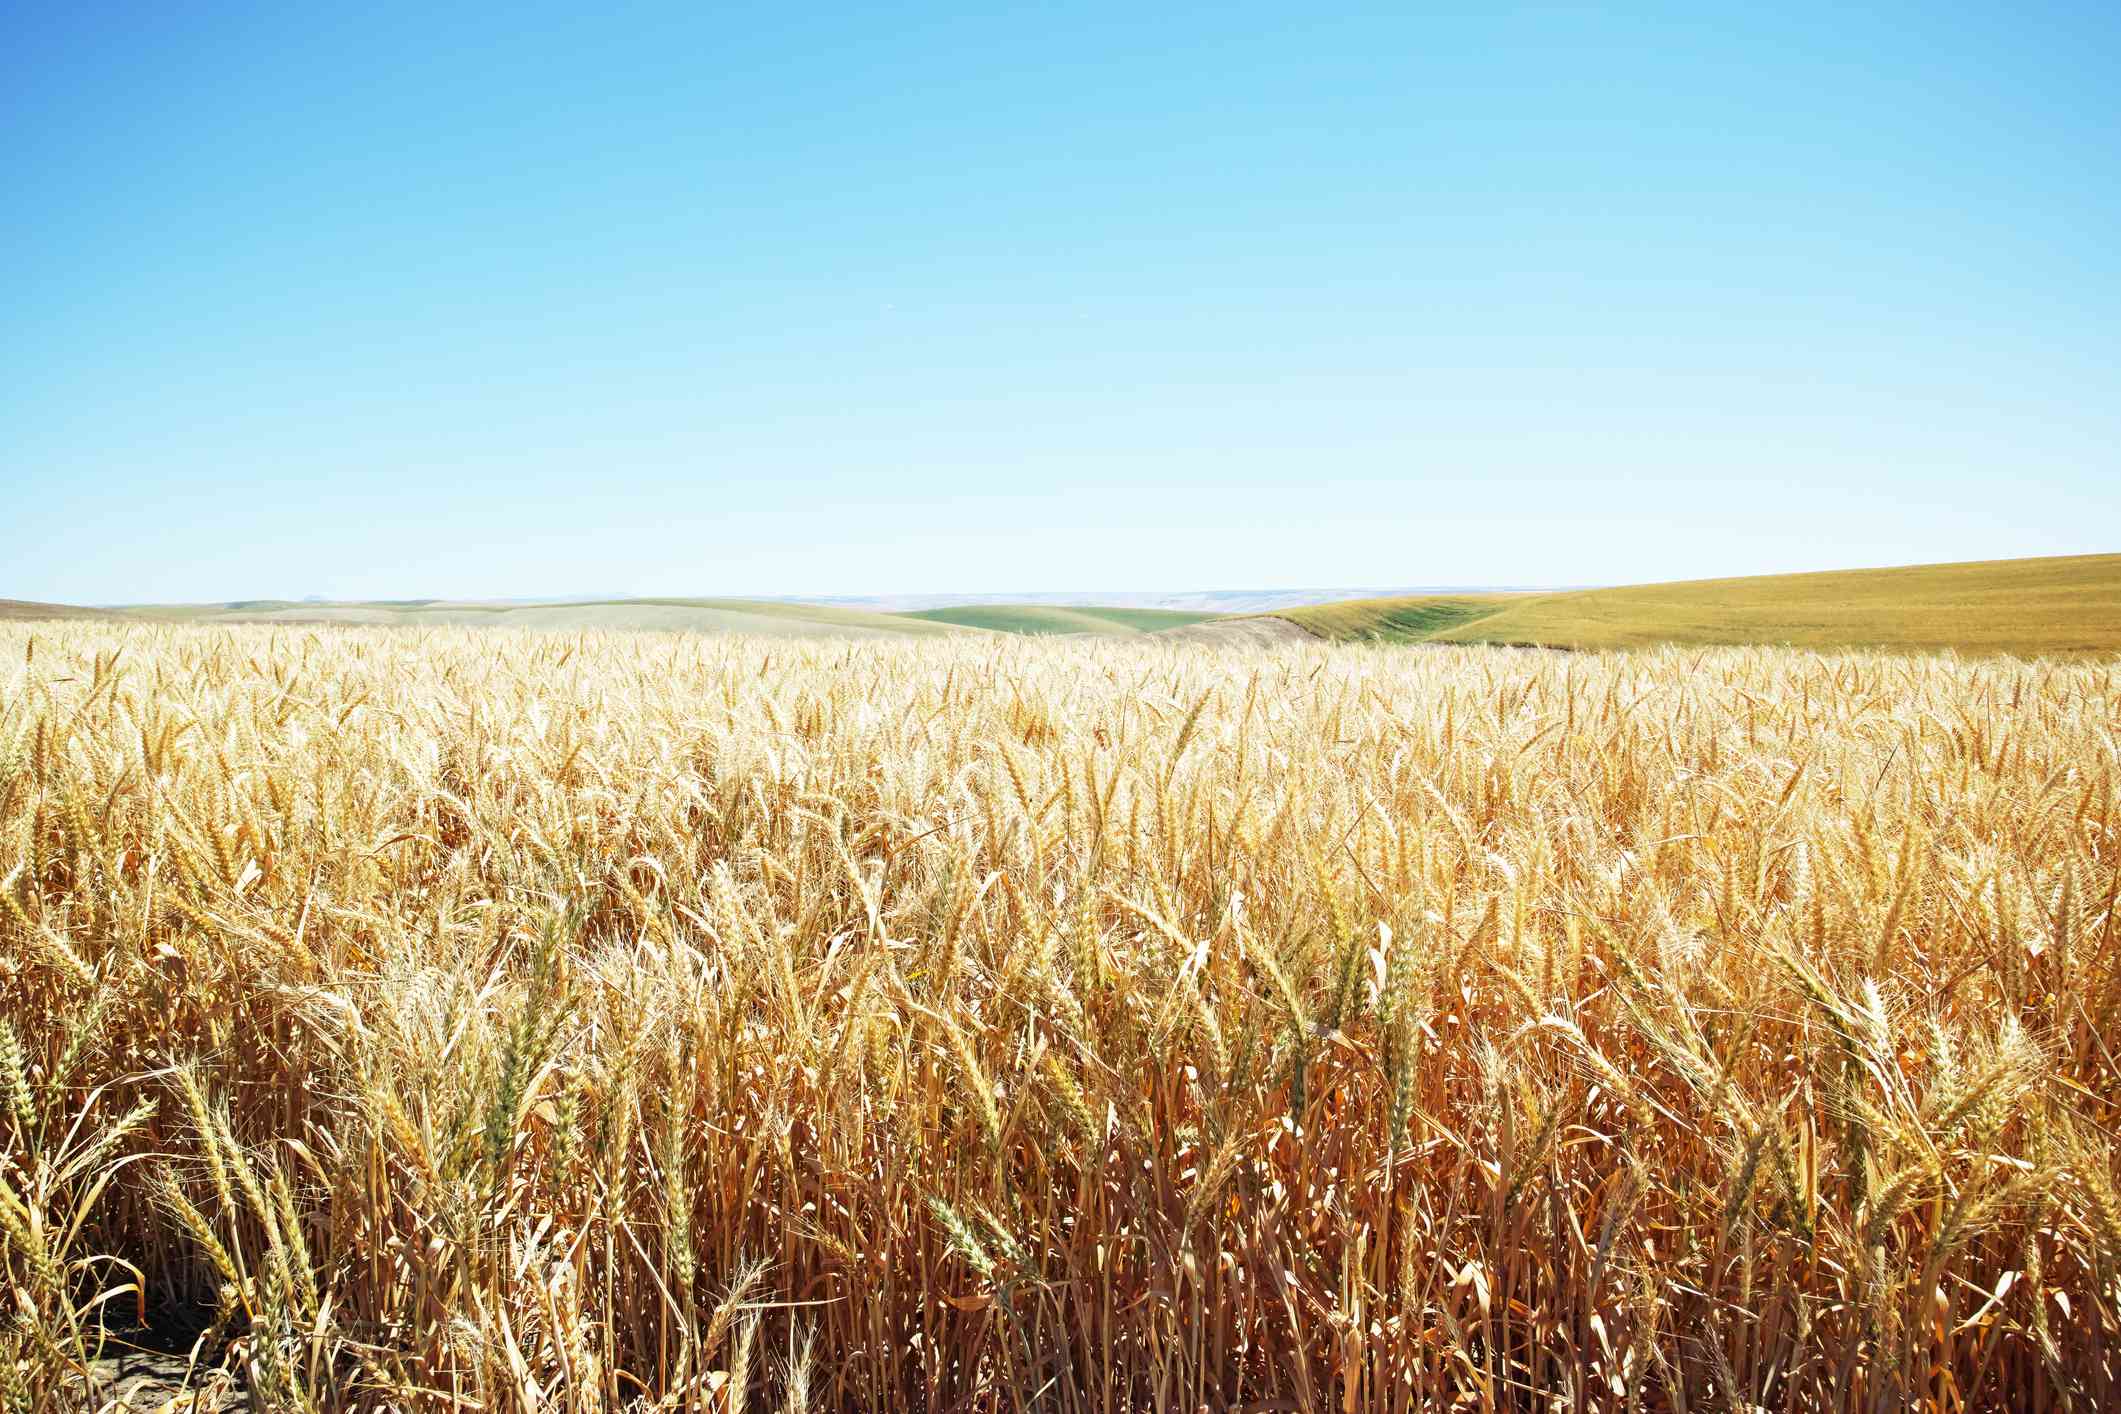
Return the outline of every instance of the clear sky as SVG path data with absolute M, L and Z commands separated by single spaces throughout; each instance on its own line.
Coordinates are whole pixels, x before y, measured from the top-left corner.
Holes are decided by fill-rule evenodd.
M 81 602 L 604 593 L 758 594 L 1606 582 L 2121 548 L 2121 4 L 2085 4 L 1193 5 L 101 4 L 15 3 L 0 30 L 0 596 Z

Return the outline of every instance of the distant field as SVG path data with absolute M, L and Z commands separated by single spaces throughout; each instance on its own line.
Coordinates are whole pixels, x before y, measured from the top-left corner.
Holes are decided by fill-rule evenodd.
M 1279 615 L 1327 639 L 1531 644 L 1589 649 L 1644 647 L 1659 644 L 1782 644 L 1818 649 L 1861 648 L 2053 655 L 2121 652 L 2121 554 L 1996 561 L 1683 582 L 1520 596 L 1466 596 L 1370 600 L 1288 611 Z
M 1083 606 L 1011 605 L 971 605 L 896 614 L 893 618 L 1019 634 L 1042 635 L 1092 634 L 1101 635 L 1132 635 L 1188 626 L 1219 617 L 1212 613 L 1156 609 Z
M 215 604 L 138 606 L 126 609 L 124 615 L 160 622 L 251 623 L 265 622 L 443 626 L 490 626 L 555 630 L 592 629 L 653 629 L 810 637 L 931 636 L 959 632 L 951 625 L 911 621 L 900 616 L 837 607 L 736 599 L 646 598 L 547 604 L 514 604 L 468 601 L 427 600 L 308 603 L 273 600 L 237 601 Z
M 1513 603 L 1517 595 L 1453 595 L 1376 598 L 1297 608 L 1276 614 L 1321 637 L 1337 641 L 1378 642 L 1404 642 L 1430 639 L 1443 632 L 1492 616 Z
M 1058 592 L 851 595 L 847 596 L 787 596 L 790 602 L 823 604 L 878 612 L 917 613 L 973 607 L 1104 608 L 1153 609 L 1217 616 L 1272 614 L 1293 608 L 1362 599 L 1485 594 L 1516 591 L 1522 586 L 1484 585 L 1400 585 L 1160 591 L 1130 591 L 1105 588 Z

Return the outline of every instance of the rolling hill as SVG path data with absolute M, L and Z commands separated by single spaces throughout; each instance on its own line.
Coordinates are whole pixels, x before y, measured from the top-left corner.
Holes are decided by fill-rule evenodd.
M 76 618 L 205 623 L 464 625 L 550 629 L 629 628 L 814 637 L 899 637 L 987 633 L 1129 637 L 1148 635 L 1231 644 L 1276 641 L 1297 630 L 1326 641 L 1369 643 L 1450 642 L 1611 649 L 1658 645 L 1779 644 L 1822 649 L 1865 647 L 2038 655 L 2121 653 L 2121 553 L 1673 582 L 1572 591 L 1431 593 L 1345 600 L 1246 614 L 1084 604 L 980 603 L 893 613 L 813 601 L 706 598 L 621 598 L 539 602 L 420 599 L 337 602 L 254 600 L 107 609 L 0 599 L 0 620 L 53 620 Z
M 1129 636 L 1180 628 L 1217 618 L 1216 614 L 1161 609 L 1090 606 L 1056 606 L 1032 604 L 963 605 L 895 614 L 893 618 L 1019 634 Z
M 2043 655 L 2121 652 L 2121 554 L 1990 561 L 1665 583 L 1543 594 L 1499 596 L 1440 596 L 1359 601 L 1285 611 L 1280 616 L 1323 638 L 1341 641 L 1503 643 L 1586 649 L 1624 648 L 1666 644 L 1780 644 L 1821 649 L 1865 647 Z

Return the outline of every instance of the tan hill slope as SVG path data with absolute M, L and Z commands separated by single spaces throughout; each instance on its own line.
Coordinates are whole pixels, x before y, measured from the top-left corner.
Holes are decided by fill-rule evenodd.
M 80 606 L 8 599 L 0 599 L 0 621 L 29 621 L 110 618 L 117 617 L 108 611 Z
M 1518 643 L 1584 649 L 1622 648 L 1667 644 L 1783 644 L 1820 649 L 1865 647 L 2038 655 L 2121 653 L 2121 553 L 1976 562 L 1678 582 L 1542 594 L 1369 600 L 1285 611 L 1281 616 L 1324 638 L 1342 640 Z

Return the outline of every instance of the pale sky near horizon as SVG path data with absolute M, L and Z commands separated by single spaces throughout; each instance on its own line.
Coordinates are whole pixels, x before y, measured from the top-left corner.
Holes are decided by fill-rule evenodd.
M 827 594 L 1596 583 L 2121 549 L 2121 5 L 2075 4 L 927 6 L 30 4 L 0 11 L 0 597 L 99 603 L 274 597 Z

